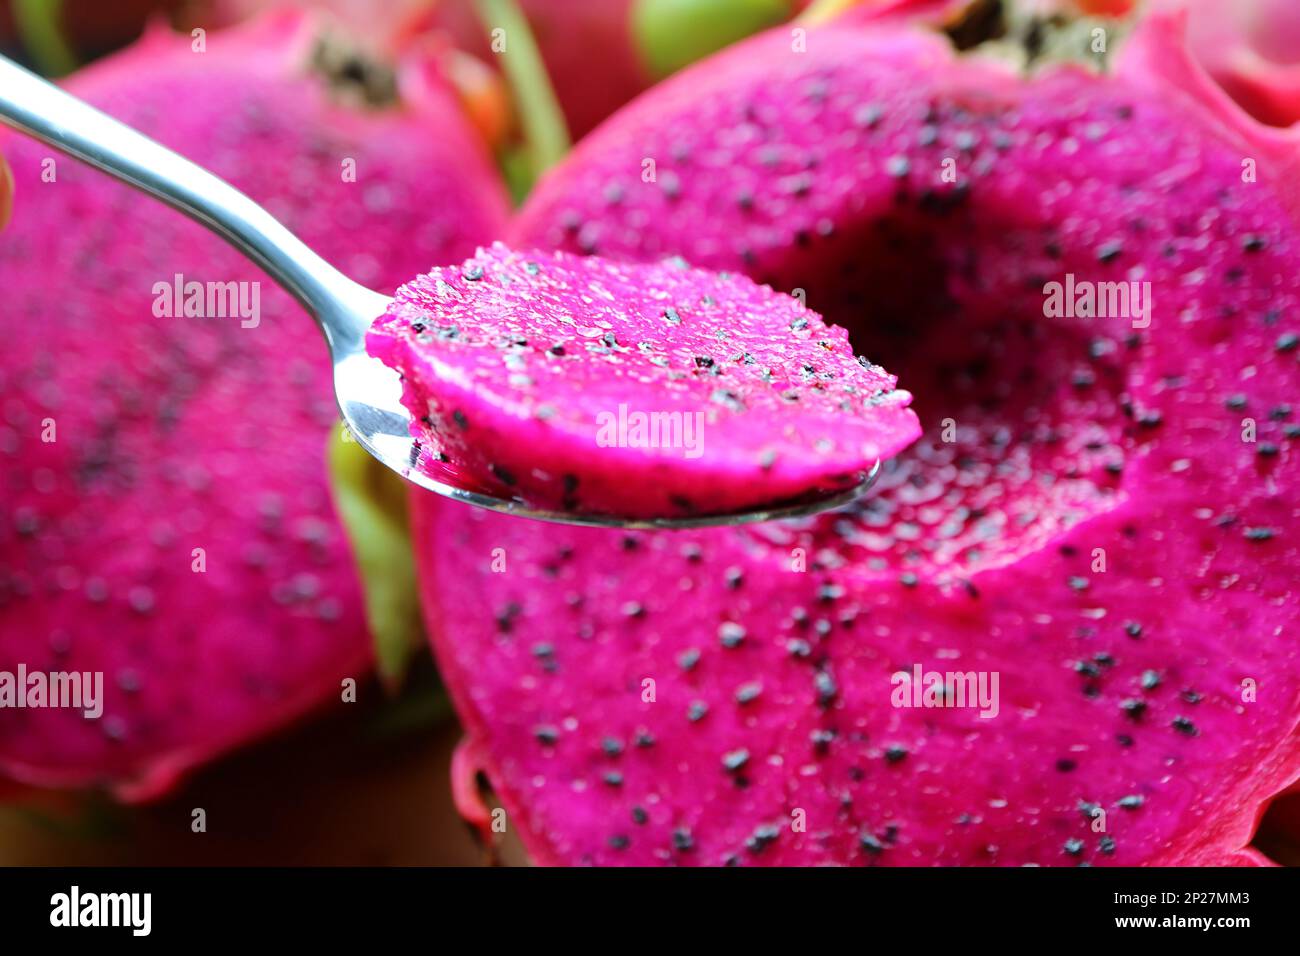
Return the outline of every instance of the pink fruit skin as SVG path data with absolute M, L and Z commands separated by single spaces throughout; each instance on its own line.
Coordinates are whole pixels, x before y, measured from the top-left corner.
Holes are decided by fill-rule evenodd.
M 344 678 L 365 679 L 370 667 L 369 639 L 351 551 L 331 505 L 323 451 L 336 414 L 326 350 L 309 316 L 253 266 L 198 224 L 72 160 L 15 135 L 4 143 L 18 182 L 14 220 L 0 239 L 5 350 L 0 365 L 5 414 L 0 436 L 0 671 L 102 671 L 105 709 L 97 721 L 70 710 L 5 710 L 0 716 L 0 771 L 16 781 L 46 787 L 109 786 L 122 798 L 154 797 L 186 770 L 340 697 Z M 507 207 L 496 177 L 446 94 L 420 62 L 405 64 L 401 107 L 365 111 L 333 100 L 307 66 L 315 29 L 296 14 L 208 35 L 206 53 L 191 53 L 190 39 L 161 32 L 69 79 L 68 89 L 203 164 L 261 201 L 304 240 L 357 280 L 386 291 L 435 262 L 461 258 L 497 230 Z M 246 329 L 239 318 L 156 318 L 157 283 L 171 286 L 178 272 L 188 280 L 260 283 L 260 323 Z M 355 162 L 355 182 L 340 174 Z
M 1196 59 L 1225 90 L 1252 115 L 1263 122 L 1278 126 L 1288 126 L 1300 120 L 1300 6 L 1289 0 L 1198 0 L 1189 7 L 1189 43 Z
M 687 534 L 561 530 L 459 508 L 419 494 L 413 500 L 425 609 L 440 664 L 470 737 L 463 766 L 484 768 L 532 858 L 543 864 L 1254 864 L 1267 862 L 1247 845 L 1262 807 L 1300 773 L 1295 449 L 1298 136 L 1260 126 L 1238 111 L 1184 53 L 1180 19 L 1158 16 L 1130 38 L 1113 78 L 1060 67 L 1027 82 L 980 60 L 956 58 L 937 36 L 866 22 L 810 29 L 804 55 L 779 30 L 706 61 L 633 103 L 588 140 L 541 185 L 513 229 L 513 241 L 647 261 L 674 252 L 701 266 L 741 269 L 780 288 L 807 288 L 810 306 L 849 327 L 856 348 L 892 368 L 916 395 L 925 436 L 888 467 L 875 501 L 816 521 Z M 1048 317 L 1044 286 L 1070 272 L 1085 281 L 1149 280 L 1150 320 Z M 999 674 L 999 710 L 893 707 L 893 674 L 924 671 Z M 632 181 L 645 155 L 678 177 L 679 193 Z M 945 156 L 957 158 L 959 196 L 940 178 Z M 782 190 L 783 181 L 809 172 L 802 198 Z M 627 186 L 621 204 L 604 201 L 610 184 Z

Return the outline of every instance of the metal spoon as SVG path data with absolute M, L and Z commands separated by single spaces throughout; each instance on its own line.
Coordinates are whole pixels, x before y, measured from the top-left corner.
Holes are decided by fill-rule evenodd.
M 371 323 L 384 313 L 391 300 L 350 280 L 305 245 L 259 205 L 221 179 L 7 59 L 0 56 L 0 120 L 151 195 L 208 227 L 253 261 L 299 301 L 321 327 L 332 356 L 336 398 L 345 423 L 359 443 L 381 463 L 424 489 L 462 502 L 508 514 L 559 523 L 620 528 L 683 528 L 735 524 L 805 516 L 845 504 L 863 494 L 876 478 L 879 462 L 845 490 L 766 510 L 647 520 L 536 510 L 519 500 L 502 498 L 447 484 L 424 473 L 417 465 L 418 450 L 410 433 L 410 414 L 400 402 L 401 388 L 397 373 L 366 353 L 363 340 Z

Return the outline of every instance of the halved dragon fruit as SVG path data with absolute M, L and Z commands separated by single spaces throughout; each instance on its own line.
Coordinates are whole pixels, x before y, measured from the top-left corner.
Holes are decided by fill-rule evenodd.
M 437 449 L 437 460 L 466 472 L 479 485 L 547 509 L 642 518 L 729 513 L 782 504 L 859 485 L 881 457 L 891 456 L 916 438 L 920 428 L 893 376 L 851 352 L 845 330 L 827 325 L 797 300 L 738 276 L 704 272 L 679 261 L 650 265 L 622 264 L 566 254 L 522 254 L 497 244 L 456 267 L 437 268 L 398 289 L 394 303 L 368 334 L 367 349 L 403 374 L 405 400 L 423 445 Z
M 5 709 L 0 720 L 0 772 L 23 783 L 57 787 L 110 786 L 124 798 L 155 795 L 188 768 L 343 695 L 342 680 L 363 680 L 371 666 L 370 642 L 353 554 L 330 502 L 325 444 L 336 418 L 327 353 L 310 318 L 256 268 L 196 223 L 72 160 L 16 135 L 3 144 L 18 181 L 13 222 L 0 237 L 3 349 L 0 359 L 0 672 L 102 674 L 101 716 L 89 720 L 77 709 Z M 417 61 L 405 65 L 399 78 L 402 104 L 364 105 L 311 67 L 315 27 L 299 16 L 283 16 L 206 37 L 203 49 L 162 30 L 68 80 L 70 90 L 219 173 L 262 202 L 316 249 L 358 281 L 387 290 L 431 262 L 457 260 L 494 232 L 505 212 L 501 186 L 447 94 Z
M 1245 117 L 1186 57 L 1178 17 L 1153 16 L 1126 43 L 1113 76 L 1057 65 L 1026 78 L 977 55 L 958 55 L 928 27 L 859 17 L 797 33 L 780 28 L 690 69 L 617 114 L 544 181 L 514 230 L 513 242 L 650 262 L 676 253 L 705 268 L 740 270 L 779 289 L 806 288 L 810 305 L 848 329 L 854 347 L 887 364 L 916 394 L 925 436 L 886 466 L 881 492 L 860 505 L 812 520 L 697 533 L 627 533 L 542 527 L 414 495 L 425 607 L 438 658 L 470 736 L 461 766 L 485 770 L 529 852 L 539 863 L 1204 864 L 1263 862 L 1247 845 L 1263 805 L 1300 775 L 1296 465 L 1300 292 L 1300 134 L 1268 129 Z M 644 159 L 655 160 L 656 181 L 641 181 Z

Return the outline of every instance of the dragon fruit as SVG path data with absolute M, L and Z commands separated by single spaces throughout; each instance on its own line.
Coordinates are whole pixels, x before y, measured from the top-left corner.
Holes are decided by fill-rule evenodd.
M 881 457 L 894 454 L 920 433 L 907 392 L 895 388 L 896 379 L 850 351 L 845 330 L 828 326 L 796 300 L 736 275 L 719 275 L 677 264 L 629 265 L 564 254 L 524 255 L 497 244 L 456 267 L 437 268 L 398 289 L 394 303 L 368 333 L 367 350 L 403 374 L 406 403 L 423 446 L 435 448 L 438 462 L 466 471 L 477 484 L 549 509 L 652 518 L 728 513 L 789 502 L 858 485 Z
M 1282 0 L 1200 0 L 1190 8 L 1188 31 L 1189 44 L 1196 59 L 1225 90 L 1252 115 L 1267 123 L 1284 127 L 1300 120 L 1300 11 L 1296 4 Z
M 891 367 L 916 395 L 924 436 L 886 466 L 875 498 L 817 519 L 703 532 L 564 531 L 413 496 L 425 614 L 441 667 L 468 732 L 457 793 L 471 820 L 485 820 L 472 772 L 483 770 L 532 858 L 544 864 L 1245 864 L 1266 862 L 1248 843 L 1262 807 L 1300 775 L 1296 483 L 1300 136 L 1250 121 L 1187 58 L 1178 16 L 1151 16 L 1126 40 L 1112 74 L 1057 64 L 1024 78 L 976 51 L 960 55 L 926 25 L 858 15 L 795 34 L 780 28 L 691 68 L 618 113 L 543 182 L 513 231 L 512 242 L 645 261 L 676 253 L 698 266 L 742 271 L 778 289 L 807 289 L 808 304 L 848 329 L 854 347 Z M 647 158 L 658 167 L 654 183 L 636 176 Z
M 154 796 L 190 767 L 343 696 L 344 679 L 364 680 L 372 662 L 361 588 L 348 541 L 330 503 L 325 446 L 336 418 L 327 352 L 309 317 L 244 258 L 198 225 L 83 165 L 15 135 L 4 143 L 17 180 L 14 220 L 0 239 L 0 280 L 5 292 L 0 455 L 0 672 L 102 672 L 102 715 L 96 720 L 70 709 L 11 709 L 0 720 L 0 771 L 16 781 L 44 787 L 108 786 L 128 800 Z M 70 79 L 71 91 L 207 166 L 245 190 L 356 280 L 388 291 L 432 261 L 453 261 L 490 236 L 504 216 L 504 192 L 449 97 L 419 60 L 404 64 L 398 76 L 401 107 L 351 102 L 359 88 L 311 69 L 315 28 L 295 14 L 207 35 L 205 51 L 162 30 Z M 227 316 L 187 317 L 167 294 L 180 283 L 233 283 L 240 303 L 259 307 Z M 383 90 L 378 73 L 352 68 L 341 73 L 370 80 L 367 95 Z

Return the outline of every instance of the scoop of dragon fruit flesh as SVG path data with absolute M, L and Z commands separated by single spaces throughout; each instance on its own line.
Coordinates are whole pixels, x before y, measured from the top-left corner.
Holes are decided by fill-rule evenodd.
M 808 29 L 800 46 L 779 29 L 691 68 L 617 113 L 543 182 L 512 229 L 512 242 L 650 263 L 677 254 L 704 268 L 744 272 L 777 288 L 804 288 L 821 312 L 916 391 L 924 436 L 885 465 L 879 493 L 847 510 L 806 520 L 703 532 L 623 532 L 547 527 L 456 506 L 417 491 L 412 499 L 425 612 L 437 657 L 467 731 L 458 790 L 469 820 L 487 819 L 472 781 L 481 769 L 534 861 L 555 864 L 1250 864 L 1266 862 L 1248 843 L 1262 808 L 1300 775 L 1294 633 L 1298 624 L 1295 465 L 1300 242 L 1298 134 L 1261 127 L 1228 101 L 1185 53 L 1179 17 L 1145 19 L 1105 75 L 1062 64 L 1025 77 L 978 55 L 958 54 L 927 25 L 862 16 Z M 639 181 L 644 157 L 657 159 L 657 182 Z M 1123 287 L 1128 308 L 1097 305 Z
M 343 696 L 344 680 L 364 681 L 373 662 L 356 556 L 332 505 L 324 453 L 337 417 L 327 354 L 308 315 L 235 250 L 176 212 L 16 133 L 3 141 L 18 190 L 12 223 L 0 237 L 3 420 L 0 424 L 0 671 L 102 674 L 97 719 L 71 709 L 8 709 L 0 720 L 0 774 L 30 786 L 108 789 L 124 799 L 158 796 L 187 770 Z M 457 261 L 499 230 L 505 211 L 504 190 L 448 94 L 419 59 L 404 61 L 397 74 L 397 95 L 358 86 L 324 70 L 313 20 L 289 14 L 209 35 L 206 53 L 195 55 L 190 38 L 154 29 L 138 43 L 67 78 L 70 91 L 214 171 L 265 205 L 324 256 L 358 281 L 388 291 L 433 261 Z M 195 285 L 210 303 L 214 285 L 236 290 L 225 306 L 184 308 Z
M 891 456 L 916 439 L 920 427 L 894 377 L 851 351 L 845 330 L 828 325 L 799 301 L 739 275 L 722 275 L 690 268 L 685 263 L 629 264 L 567 254 L 515 252 L 498 243 L 457 267 L 438 268 L 400 288 L 393 304 L 368 334 L 367 349 L 401 373 L 416 435 L 440 463 L 449 463 L 482 485 L 546 509 L 637 518 L 724 514 L 793 502 L 860 484 L 879 459 Z

